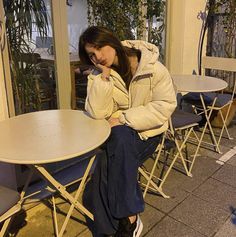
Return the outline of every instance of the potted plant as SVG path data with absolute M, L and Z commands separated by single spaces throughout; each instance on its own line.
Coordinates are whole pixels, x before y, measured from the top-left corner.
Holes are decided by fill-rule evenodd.
M 41 37 L 48 35 L 48 18 L 46 6 L 44 0 L 23 0 L 13 1 L 3 0 L 6 17 L 6 31 L 9 44 L 10 61 L 12 80 L 14 99 L 15 100 L 16 114 L 19 114 L 31 111 L 33 109 L 39 109 L 39 96 L 36 85 L 35 80 L 38 79 L 35 66 L 37 62 L 38 55 L 34 54 L 31 46 L 32 42 L 32 33 L 36 30 Z

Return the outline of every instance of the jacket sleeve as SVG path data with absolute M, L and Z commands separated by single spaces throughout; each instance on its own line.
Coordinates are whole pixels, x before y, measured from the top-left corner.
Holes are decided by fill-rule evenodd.
M 95 75 L 90 74 L 88 77 L 87 95 L 85 105 L 85 109 L 93 118 L 98 119 L 103 119 L 108 117 L 112 114 L 114 105 L 113 98 L 112 99 L 113 91 L 113 83 L 112 78 L 110 81 L 106 81 L 101 79 L 101 74 Z
M 134 129 L 138 131 L 143 131 L 160 127 L 167 122 L 176 107 L 176 95 L 173 83 L 169 73 L 167 69 L 160 63 L 158 63 L 156 70 L 153 75 L 153 80 L 155 84 L 152 89 L 152 94 L 151 101 L 144 105 L 139 106 L 130 108 L 127 110 L 123 111 L 119 119 L 121 123 L 126 124 Z

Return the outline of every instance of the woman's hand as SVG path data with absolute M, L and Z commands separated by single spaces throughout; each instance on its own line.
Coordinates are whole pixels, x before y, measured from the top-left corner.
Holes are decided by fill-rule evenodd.
M 102 77 L 101 75 L 102 80 L 110 81 L 109 80 L 109 78 L 111 69 L 107 67 L 100 64 L 97 64 L 98 66 L 102 71 Z
M 108 121 L 111 127 L 118 126 L 118 125 L 122 125 L 119 120 L 118 118 L 112 118 L 112 117 L 108 119 Z
M 102 77 L 101 75 L 102 80 L 104 80 L 108 81 L 109 79 L 111 69 L 110 68 L 105 66 L 101 64 L 97 64 L 93 61 L 92 61 L 96 67 L 102 71 Z

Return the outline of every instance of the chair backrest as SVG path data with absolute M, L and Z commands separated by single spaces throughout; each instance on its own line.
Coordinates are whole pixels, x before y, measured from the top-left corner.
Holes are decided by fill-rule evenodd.
M 235 93 L 236 87 L 236 58 L 227 58 L 219 57 L 206 56 L 202 57 L 202 68 L 203 73 L 205 73 L 205 69 L 210 69 L 223 71 L 230 72 L 234 72 L 233 85 L 232 96 L 233 98 Z
M 205 69 L 212 69 L 225 71 L 236 72 L 236 58 L 226 58 L 218 57 L 204 56 L 202 59 L 202 68 Z

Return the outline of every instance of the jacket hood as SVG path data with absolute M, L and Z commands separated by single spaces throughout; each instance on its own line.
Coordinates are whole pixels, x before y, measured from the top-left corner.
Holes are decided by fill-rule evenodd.
M 142 71 L 146 73 L 150 73 L 149 69 L 148 68 L 148 64 L 154 65 L 158 60 L 159 56 L 159 49 L 153 44 L 149 43 L 145 41 L 139 40 L 124 40 L 126 41 L 122 41 L 122 45 L 130 48 L 134 48 L 140 50 L 141 52 L 141 57 L 139 65 L 138 71 Z

